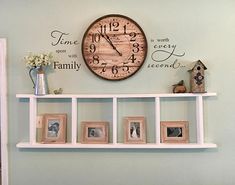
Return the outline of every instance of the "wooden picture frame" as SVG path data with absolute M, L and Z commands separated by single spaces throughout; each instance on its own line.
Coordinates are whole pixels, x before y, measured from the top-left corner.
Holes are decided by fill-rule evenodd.
M 45 114 L 43 115 L 42 128 L 42 143 L 49 144 L 53 143 L 54 144 L 59 144 L 66 143 L 66 135 L 67 129 L 66 131 L 67 123 L 67 114 Z
M 108 142 L 108 128 L 109 122 L 103 121 L 84 121 L 86 122 L 82 122 L 81 126 L 82 128 L 81 139 L 81 143 L 84 144 L 107 144 Z
M 145 117 L 140 117 L 136 116 L 138 117 L 125 117 L 124 120 L 124 143 L 127 144 L 142 144 L 146 143 L 146 128 Z
M 161 121 L 161 142 L 164 143 L 188 143 L 189 141 L 189 136 L 188 121 Z

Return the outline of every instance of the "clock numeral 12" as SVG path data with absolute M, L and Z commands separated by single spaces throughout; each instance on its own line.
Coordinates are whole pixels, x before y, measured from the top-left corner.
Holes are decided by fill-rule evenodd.
M 119 25 L 119 22 L 110 22 L 109 25 L 109 30 L 112 31 L 119 31 L 119 27 L 118 29 Z

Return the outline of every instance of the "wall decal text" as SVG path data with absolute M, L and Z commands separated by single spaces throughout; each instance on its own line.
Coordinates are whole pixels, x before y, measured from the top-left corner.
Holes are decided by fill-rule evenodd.
M 79 71 L 81 67 L 81 63 L 78 62 L 78 47 L 79 43 L 78 40 L 76 40 L 72 39 L 70 33 L 65 32 L 58 30 L 53 30 L 52 32 L 51 30 L 50 36 L 52 40 L 51 42 L 51 46 L 55 49 L 55 52 L 59 57 L 58 61 L 54 61 L 53 64 L 53 68 L 56 70 L 72 70 Z
M 149 68 L 166 68 L 177 69 L 181 67 L 186 67 L 177 59 L 184 56 L 185 54 L 185 52 L 181 52 L 177 51 L 177 45 L 173 43 L 171 43 L 169 38 L 165 38 L 163 39 L 151 39 L 152 48 L 153 50 L 151 54 L 151 58 L 152 62 L 146 66 Z

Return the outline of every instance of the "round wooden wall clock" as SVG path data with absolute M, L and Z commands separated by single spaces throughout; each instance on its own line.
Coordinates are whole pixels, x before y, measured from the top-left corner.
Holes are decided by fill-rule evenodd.
M 88 28 L 84 35 L 82 43 L 82 54 L 85 62 L 89 69 L 95 74 L 105 79 L 110 80 L 122 80 L 128 78 L 134 74 L 140 69 L 144 62 L 147 54 L 147 41 L 144 33 L 140 26 L 133 20 L 128 17 L 121 15 L 115 14 L 111 14 L 99 18 L 92 23 Z

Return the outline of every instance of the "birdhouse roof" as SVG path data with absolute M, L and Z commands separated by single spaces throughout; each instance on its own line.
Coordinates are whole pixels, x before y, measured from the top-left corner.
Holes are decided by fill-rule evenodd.
M 190 66 L 190 67 L 188 71 L 192 71 L 197 65 L 201 65 L 204 69 L 205 71 L 207 69 L 205 65 L 199 60 L 195 62 L 193 62 Z

